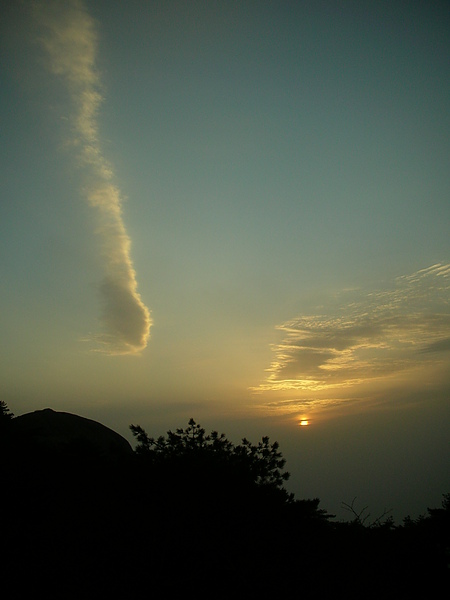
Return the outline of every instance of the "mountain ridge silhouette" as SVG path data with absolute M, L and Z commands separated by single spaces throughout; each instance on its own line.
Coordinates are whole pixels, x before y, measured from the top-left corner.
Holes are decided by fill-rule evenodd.
M 115 431 L 96 421 L 71 413 L 46 408 L 18 416 L 11 420 L 9 432 L 11 446 L 21 446 L 26 445 L 27 449 L 31 448 L 35 451 L 57 452 L 64 454 L 70 454 L 82 450 L 84 454 L 106 458 L 131 455 L 133 451 L 129 442 Z

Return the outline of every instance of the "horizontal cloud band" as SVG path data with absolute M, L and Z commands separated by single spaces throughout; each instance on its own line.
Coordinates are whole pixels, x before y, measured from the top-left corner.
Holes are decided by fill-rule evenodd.
M 274 349 L 275 356 L 265 380 L 252 391 L 259 393 L 285 396 L 267 402 L 266 407 L 277 407 L 281 412 L 285 410 L 333 405 L 348 399 L 357 397 L 362 386 L 374 385 L 374 382 L 430 366 L 438 368 L 449 364 L 450 330 L 449 293 L 450 289 L 450 265 L 437 264 L 407 276 L 398 277 L 392 289 L 370 293 L 354 292 L 333 314 L 300 316 L 277 327 L 283 334 L 283 339 Z M 284 397 L 293 392 L 296 398 Z

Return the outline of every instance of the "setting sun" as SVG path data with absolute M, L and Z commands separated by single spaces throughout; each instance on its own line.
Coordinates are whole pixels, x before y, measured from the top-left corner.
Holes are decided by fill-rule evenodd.
M 303 420 L 300 420 L 299 424 L 301 425 L 299 426 L 307 426 L 309 425 L 309 421 L 305 419 L 301 419 Z

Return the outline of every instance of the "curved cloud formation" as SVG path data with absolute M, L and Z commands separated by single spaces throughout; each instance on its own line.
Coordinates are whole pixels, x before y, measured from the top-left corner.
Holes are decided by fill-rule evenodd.
M 398 277 L 391 289 L 369 293 L 355 292 L 332 313 L 301 316 L 278 326 L 283 335 L 281 343 L 274 347 L 275 358 L 267 371 L 269 376 L 253 391 L 276 397 L 264 406 L 276 412 L 286 413 L 333 407 L 347 401 L 359 401 L 375 393 L 379 394 L 384 385 L 403 379 L 414 385 L 415 378 L 420 371 L 422 382 L 431 381 L 437 385 L 436 373 L 448 371 L 450 360 L 450 313 L 449 309 L 450 265 L 437 264 L 407 276 Z
M 98 220 L 97 232 L 101 241 L 101 251 L 105 273 L 100 288 L 102 303 L 102 321 L 104 332 L 96 337 L 103 351 L 112 354 L 127 354 L 139 352 L 146 347 L 151 325 L 150 312 L 143 302 L 137 290 L 136 275 L 130 255 L 130 240 L 123 221 L 121 194 L 112 181 L 113 172 L 101 151 L 98 132 L 97 115 L 102 99 L 99 89 L 101 81 L 95 67 L 97 42 L 95 23 L 79 0 L 48 0 L 33 4 L 34 15 L 39 28 L 39 41 L 46 53 L 49 70 L 63 80 L 67 88 L 72 106 L 71 123 L 71 144 L 76 148 L 85 182 L 82 191 L 89 205 L 97 212 Z

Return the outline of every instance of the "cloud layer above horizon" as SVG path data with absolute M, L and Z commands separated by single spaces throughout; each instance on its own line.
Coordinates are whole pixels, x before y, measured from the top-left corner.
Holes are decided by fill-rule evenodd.
M 277 327 L 283 334 L 283 340 L 273 348 L 275 357 L 267 372 L 266 380 L 251 390 L 265 397 L 264 409 L 281 414 L 308 414 L 312 411 L 331 409 L 353 402 L 379 403 L 387 389 L 413 387 L 420 381 L 423 385 L 448 386 L 450 338 L 450 313 L 449 309 L 450 265 L 437 264 L 412 274 L 397 278 L 393 288 L 364 293 L 360 290 L 349 291 L 340 297 L 336 308 L 323 313 L 297 317 Z
M 45 52 L 45 63 L 49 71 L 62 80 L 69 95 L 70 109 L 70 136 L 66 143 L 75 150 L 81 182 L 81 192 L 88 204 L 96 213 L 95 230 L 100 241 L 100 252 L 104 274 L 103 280 L 99 286 L 102 308 L 101 319 L 102 331 L 93 337 L 100 351 L 110 354 L 132 354 L 140 352 L 146 347 L 152 322 L 149 311 L 143 302 L 137 290 L 137 280 L 130 253 L 131 242 L 123 221 L 121 192 L 113 182 L 113 170 L 102 154 L 97 119 L 102 99 L 100 92 L 100 78 L 96 68 L 97 36 L 95 23 L 80 0 L 61 1 L 52 0 L 47 2 L 39 2 L 32 5 L 33 15 L 37 28 L 37 41 Z

